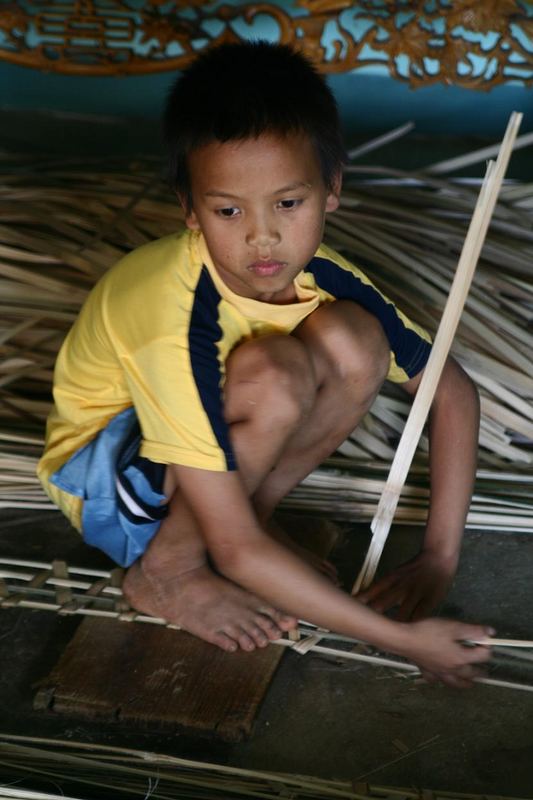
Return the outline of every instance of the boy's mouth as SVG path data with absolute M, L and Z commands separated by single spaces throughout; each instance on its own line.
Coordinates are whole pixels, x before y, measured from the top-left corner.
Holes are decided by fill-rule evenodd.
M 277 274 L 287 266 L 286 262 L 281 262 L 273 260 L 260 260 L 249 265 L 247 269 L 260 277 L 269 277 Z

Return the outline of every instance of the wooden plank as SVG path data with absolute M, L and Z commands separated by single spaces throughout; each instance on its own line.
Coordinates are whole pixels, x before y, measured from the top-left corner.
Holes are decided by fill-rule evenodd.
M 241 652 L 229 654 L 183 631 L 98 617 L 86 617 L 50 674 L 43 682 L 34 700 L 34 708 L 107 721 L 123 720 L 152 728 L 165 729 L 182 727 L 216 735 L 231 742 L 250 735 L 257 712 L 286 648 L 272 646 L 249 653 Z M 297 539 L 318 555 L 326 558 L 338 536 L 338 529 L 332 523 L 286 514 L 282 523 L 288 522 Z
M 84 619 L 62 656 L 37 693 L 34 704 L 35 709 L 48 708 L 56 712 L 109 721 L 121 720 L 159 728 L 175 728 L 179 726 L 217 734 L 222 738 L 235 741 L 250 734 L 256 713 L 283 653 L 281 648 L 270 647 L 250 653 L 240 652 L 229 654 L 187 633 L 154 626 L 130 624 L 115 620 L 88 617 Z

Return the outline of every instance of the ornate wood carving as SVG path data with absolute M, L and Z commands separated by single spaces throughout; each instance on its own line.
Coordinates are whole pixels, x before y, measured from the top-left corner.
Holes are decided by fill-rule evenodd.
M 0 6 L 0 58 L 22 65 L 69 74 L 102 75 L 145 73 L 182 69 L 199 50 L 212 44 L 243 39 L 243 25 L 248 27 L 247 36 L 261 37 L 263 22 L 278 30 L 277 41 L 295 45 L 313 59 L 322 71 L 333 73 L 377 65 L 387 68 L 391 76 L 415 87 L 441 82 L 484 90 L 513 79 L 533 85 L 533 19 L 524 0 L 421 0 L 358 0 L 296 0 L 278 5 L 273 2 L 241 3 L 237 5 L 206 3 L 201 0 L 150 0 L 64 0 L 57 2 L 22 0 Z

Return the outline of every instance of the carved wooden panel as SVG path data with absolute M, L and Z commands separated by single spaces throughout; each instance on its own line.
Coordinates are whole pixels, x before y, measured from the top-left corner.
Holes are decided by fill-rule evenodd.
M 263 36 L 294 45 L 306 53 L 324 72 L 339 72 L 371 67 L 385 69 L 391 76 L 415 87 L 440 82 L 483 90 L 513 79 L 529 85 L 533 84 L 533 9 L 525 0 L 419 0 L 358 0 L 303 0 L 231 4 L 191 0 L 62 0 L 58 2 L 22 0 L 0 5 L 0 58 L 22 65 L 71 74 L 99 75 L 145 73 L 179 69 L 187 65 L 198 51 L 213 44 Z

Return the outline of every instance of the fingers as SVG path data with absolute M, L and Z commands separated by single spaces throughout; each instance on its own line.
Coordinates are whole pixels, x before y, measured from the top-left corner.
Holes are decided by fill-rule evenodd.
M 459 689 L 471 688 L 474 684 L 473 677 L 468 677 L 453 673 L 446 673 L 439 676 L 441 682 L 448 686 L 452 688 Z
M 461 623 L 461 640 L 468 642 L 468 641 L 473 642 L 486 640 L 486 644 L 490 645 L 490 638 L 494 636 L 496 632 L 494 628 L 487 626 L 476 625 L 465 623 Z
M 341 585 L 340 584 L 336 567 L 329 561 L 329 560 L 325 559 L 320 561 L 319 567 L 319 571 L 323 573 L 327 577 L 337 586 Z
M 398 612 L 397 617 L 399 621 L 407 621 L 413 619 L 421 619 L 428 615 L 433 608 L 433 598 L 429 598 L 417 587 L 406 586 L 404 583 L 398 582 L 378 593 L 374 592 L 372 597 L 368 597 L 366 604 L 370 606 L 375 612 L 383 614 L 392 609 L 398 607 Z M 358 595 L 357 599 L 361 599 Z
M 372 587 L 373 591 L 369 591 L 357 596 L 357 600 L 372 608 L 375 611 L 382 614 L 401 604 L 404 600 L 406 593 L 406 586 L 399 583 L 385 587 L 381 587 L 377 592 L 378 586 Z
M 420 669 L 420 675 L 423 680 L 430 684 L 435 684 L 439 682 L 439 678 L 438 674 L 429 671 L 424 669 Z
M 445 596 L 453 575 L 450 571 L 444 568 L 440 563 L 428 558 L 422 554 L 402 565 L 388 575 L 382 578 L 366 590 L 357 595 L 357 599 L 379 613 L 384 613 L 399 606 L 398 621 L 421 620 L 430 615 Z
M 469 651 L 469 653 L 463 656 L 465 664 L 470 664 L 483 663 L 489 661 L 491 657 L 491 649 L 487 646 L 482 646 L 474 645 L 476 646 L 469 647 L 463 646 L 463 649 Z
M 356 596 L 359 601 L 365 604 L 372 604 L 380 595 L 385 594 L 396 584 L 397 578 L 394 573 L 379 580 L 363 591 L 358 593 Z
M 436 590 L 429 590 L 424 586 L 412 585 L 399 581 L 386 590 L 383 591 L 373 599 L 368 599 L 367 604 L 378 613 L 385 613 L 398 606 L 397 618 L 399 622 L 416 621 L 428 618 L 443 599 L 443 592 Z M 357 599 L 361 599 L 358 595 Z
M 418 594 L 412 593 L 406 596 L 401 603 L 397 615 L 397 620 L 404 622 L 411 620 L 415 620 L 415 614 L 423 604 L 423 599 Z M 423 613 L 416 618 L 423 619 Z
M 426 594 L 419 592 L 412 592 L 406 596 L 400 606 L 397 616 L 398 621 L 417 621 L 425 619 L 429 617 L 442 599 L 440 595 Z
M 451 672 L 431 673 L 425 671 L 421 671 L 422 677 L 429 683 L 436 684 L 434 683 L 441 682 L 447 686 L 460 689 L 471 688 L 475 683 L 476 679 L 484 675 L 483 670 L 470 665 L 466 665 Z
M 437 598 L 423 598 L 414 609 L 413 609 L 409 618 L 413 622 L 429 618 L 435 610 L 441 601 L 441 597 Z M 400 619 L 400 621 L 405 621 L 404 619 Z

